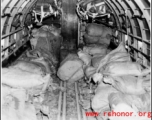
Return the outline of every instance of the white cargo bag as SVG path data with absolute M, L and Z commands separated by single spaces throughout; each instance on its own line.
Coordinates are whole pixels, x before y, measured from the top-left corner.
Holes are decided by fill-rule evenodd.
M 91 36 L 100 36 L 104 37 L 108 34 L 112 35 L 110 34 L 112 34 L 112 29 L 100 24 L 92 23 L 90 25 L 89 23 L 86 27 L 86 33 Z
M 97 69 L 96 72 L 100 72 L 100 69 L 102 69 L 102 67 L 108 63 L 116 61 L 131 61 L 130 55 L 128 54 L 123 44 L 123 42 L 121 42 L 117 48 L 113 50 L 109 53 L 102 59 L 101 60 Z
M 47 61 L 48 60 L 46 60 L 42 57 L 39 58 L 30 60 L 37 63 L 40 63 L 44 65 L 47 73 L 50 73 L 51 72 L 49 64 Z
M 84 52 L 82 50 L 77 53 L 79 57 L 84 63 L 86 65 L 90 66 L 91 64 L 91 57 L 88 53 Z
M 50 79 L 50 75 L 48 73 L 46 76 L 42 77 L 41 75 L 37 74 L 36 74 L 29 72 L 16 68 L 3 68 L 2 71 L 2 83 L 8 85 L 12 87 L 19 88 L 23 88 L 27 89 L 42 85 L 46 84 L 48 83 Z
M 96 71 L 96 68 L 95 68 L 91 66 L 87 66 L 86 68 L 85 66 L 84 73 L 85 71 L 85 76 L 88 78 L 92 77 Z
M 109 119 L 107 120 L 151 120 L 146 116 L 139 116 L 138 111 L 133 108 L 129 105 L 125 103 L 119 103 L 118 105 L 114 107 L 113 111 L 116 113 L 121 113 L 117 115 L 119 115 L 120 116 L 115 115 L 117 116 L 113 115 L 109 116 Z M 126 115 L 124 115 L 125 112 Z M 122 113 L 122 115 L 120 114 Z M 130 114 L 131 113 L 133 114 Z
M 131 94 L 138 95 L 143 94 L 149 91 L 147 91 L 147 88 L 150 87 L 150 78 L 140 77 L 131 76 L 125 75 L 127 76 L 123 76 L 115 77 L 117 76 L 113 77 L 115 76 L 104 77 L 103 81 L 106 83 L 109 83 L 110 84 L 118 90 L 122 92 L 122 93 Z M 148 81 L 149 83 L 149 84 L 147 83 Z
M 102 59 L 104 58 L 104 55 L 99 55 L 101 56 L 96 56 L 92 58 L 91 63 L 93 67 L 97 68 L 98 67 L 101 60 Z
M 97 88 L 95 92 L 95 95 L 93 99 L 92 100 L 92 104 L 91 102 L 93 110 L 96 112 L 102 112 L 108 109 L 109 109 L 109 102 L 108 98 L 109 94 L 114 93 L 112 92 L 117 92 L 117 90 L 110 85 L 106 84 L 105 85 L 102 81 Z
M 93 45 L 85 46 L 83 47 L 83 51 L 91 55 L 97 55 L 95 54 L 101 55 L 105 55 L 107 51 L 107 47 L 103 45 L 91 44 Z
M 98 43 L 106 45 L 107 47 L 110 43 L 111 39 L 111 35 L 107 34 L 105 37 L 97 36 L 91 36 L 87 34 L 84 34 L 83 38 L 84 36 L 84 39 L 83 39 L 86 44 L 100 44 Z
M 109 100 L 110 105 L 113 110 L 113 107 L 118 105 L 120 103 L 125 103 L 131 106 L 135 106 L 138 111 L 147 112 L 151 111 L 150 110 L 150 92 L 145 93 L 140 95 L 135 95 L 125 94 L 121 92 L 117 92 L 119 93 L 111 93 L 108 98 Z
M 60 79 L 65 81 L 71 79 L 71 77 L 75 75 L 75 73 L 77 73 L 82 67 L 83 63 L 78 57 L 76 54 L 69 54 L 61 63 L 59 69 L 58 68 L 57 74 Z
M 112 62 L 110 63 L 105 66 L 105 70 L 103 72 L 104 75 L 116 76 L 120 76 L 129 75 L 138 76 L 142 75 L 142 66 L 139 64 L 135 62 Z
M 37 120 L 36 117 L 36 111 L 33 105 L 33 104 L 26 102 L 27 100 L 27 94 L 26 90 L 25 90 L 21 88 L 12 88 L 2 84 L 2 120 Z
M 18 62 L 17 60 L 15 64 L 10 67 L 13 68 L 19 69 L 18 68 L 25 71 L 32 73 L 35 73 L 40 75 L 44 75 L 46 73 L 46 69 L 45 66 L 44 66 L 41 64 L 36 64 L 33 62 L 29 61 L 19 60 Z
M 17 109 L 16 109 L 14 104 L 18 104 L 19 103 L 15 103 L 13 100 L 11 101 L 7 104 L 9 106 L 3 106 L 2 109 L 2 113 L 1 111 L 2 116 L 2 120 L 37 120 L 36 113 L 36 111 L 33 104 L 29 103 L 26 103 L 23 109 L 24 112 L 22 113 Z
M 84 72 L 82 68 L 81 68 L 77 71 L 76 72 L 68 81 L 68 83 L 73 83 L 78 80 L 79 80 L 84 77 Z

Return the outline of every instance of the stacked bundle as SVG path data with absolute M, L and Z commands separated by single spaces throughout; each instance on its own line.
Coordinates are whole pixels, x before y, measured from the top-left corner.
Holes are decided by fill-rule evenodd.
M 50 77 L 50 68 L 44 60 L 39 58 L 40 59 L 33 59 L 33 61 L 17 61 L 15 65 L 8 67 L 10 68 L 3 68 L 2 71 L 2 107 L 2 118 L 5 120 L 44 120 L 55 119 L 57 115 L 57 109 L 58 99 L 59 95 L 56 93 L 60 90 L 64 90 L 64 88 L 59 86 L 57 83 L 52 83 L 58 81 L 56 80 L 60 81 L 56 78 L 54 78 L 55 76 Z M 55 79 L 56 81 L 53 80 Z
M 112 31 L 113 33 L 112 29 L 100 24 L 92 23 L 91 23 L 87 25 L 86 28 L 86 33 L 84 35 L 84 42 L 87 44 L 103 44 L 107 46 L 110 44 L 111 37 L 112 35 Z
M 76 54 L 69 54 L 60 64 L 60 66 L 57 72 L 58 77 L 62 80 L 67 81 L 71 83 L 73 83 L 78 80 L 82 78 L 84 76 L 83 69 L 83 62 L 80 60 Z
M 33 29 L 32 32 L 32 36 L 35 37 L 30 40 L 32 45 L 34 49 L 42 49 L 51 53 L 55 56 L 58 57 L 59 55 L 61 44 L 61 43 L 63 39 L 61 35 L 60 34 L 61 29 L 60 31 L 60 29 L 55 27 L 56 26 L 47 26 L 45 25 L 38 29 Z
M 126 109 L 130 109 L 133 111 L 139 110 L 140 111 L 149 111 L 150 98 L 150 70 L 148 69 L 143 69 L 140 64 L 131 61 L 130 55 L 127 52 L 122 42 L 121 42 L 118 47 L 107 54 L 107 49 L 105 46 L 101 45 L 92 44 L 87 46 L 84 46 L 83 50 L 78 51 L 78 57 L 75 53 L 75 55 L 70 55 L 65 59 L 63 61 L 58 70 L 58 76 L 59 76 L 61 80 L 67 80 L 68 82 L 72 82 L 72 83 L 84 77 L 88 78 L 90 81 L 92 77 L 95 83 L 100 83 L 96 89 L 95 92 L 95 96 L 92 98 L 90 98 L 92 102 L 90 107 L 88 103 L 83 106 L 85 109 L 91 107 L 94 111 L 99 112 L 103 112 L 111 110 L 117 110 L 121 104 L 125 106 L 127 106 Z M 102 116 L 103 119 L 105 120 L 110 116 Z M 131 108 L 131 105 L 136 106 L 137 109 Z M 116 119 L 111 117 L 110 119 L 112 120 Z M 117 106 L 113 108 L 112 106 Z M 124 110 L 125 112 L 125 108 L 124 106 Z
M 120 112 L 127 111 L 125 110 L 129 109 L 136 112 L 147 112 L 151 109 L 149 108 L 150 102 L 150 70 L 148 69 L 143 69 L 143 67 L 139 64 L 135 62 L 132 62 L 129 55 L 125 49 L 123 44 L 121 42 L 120 44 L 117 48 L 106 55 L 101 59 L 100 60 L 98 67 L 94 70 L 90 69 L 91 76 L 88 77 L 93 77 L 94 82 L 100 82 L 95 92 L 95 96 L 92 100 L 92 108 L 96 111 L 100 112 L 104 112 L 108 110 Z M 114 120 L 118 119 L 118 117 L 111 117 L 110 120 Z M 119 116 L 121 120 L 129 119 L 126 117 L 127 118 L 122 117 L 122 118 Z M 130 116 L 129 120 L 130 119 L 137 119 L 137 117 L 135 118 Z M 104 120 L 108 118 L 105 118 L 110 116 L 103 116 Z M 134 109 L 130 107 L 135 106 Z M 120 109 L 120 105 L 122 109 Z M 142 117 L 139 119 L 143 119 Z
M 107 54 L 107 47 L 110 43 L 111 36 L 112 34 L 112 30 L 109 28 L 108 28 L 105 26 L 94 23 L 90 23 L 92 24 L 88 24 L 85 30 L 86 34 L 84 36 L 84 41 L 86 42 L 87 46 L 85 46 L 84 45 L 83 50 L 81 50 L 74 55 L 68 55 L 63 61 L 60 65 L 60 66 L 58 70 L 58 77 L 62 80 L 66 80 L 74 82 L 84 77 L 84 72 L 88 78 L 89 76 L 93 73 L 89 72 L 92 63 L 93 65 L 93 67 L 97 67 L 99 63 L 100 59 Z M 72 78 L 75 77 L 75 79 Z M 93 71 L 95 72 L 94 69 Z
M 62 39 L 61 35 L 60 34 L 60 29 L 55 27 L 56 26 L 49 26 L 45 25 L 38 29 L 33 29 L 32 32 L 32 36 L 35 37 L 30 39 L 30 40 L 32 47 L 33 45 L 33 50 L 27 52 L 26 56 L 27 57 L 23 59 L 25 60 L 26 59 L 27 61 L 41 64 L 45 66 L 48 65 L 50 70 L 47 72 L 56 73 L 56 69 L 58 64 L 59 54 L 60 54 L 60 50 Z
M 2 91 L 2 119 L 5 120 L 26 120 L 24 119 L 33 120 L 37 120 L 37 115 L 36 117 L 37 112 L 35 108 L 34 102 L 29 99 L 33 98 L 40 95 L 42 99 L 43 94 L 46 90 L 49 85 L 52 81 L 52 80 L 49 74 L 44 75 L 40 68 L 34 64 L 27 63 L 23 62 L 22 62 L 17 65 L 12 67 L 2 69 Z M 21 67 L 24 66 L 24 68 Z
M 94 57 L 100 55 L 98 56 L 104 55 L 106 54 L 107 48 L 104 46 L 102 45 L 92 44 L 90 45 L 85 46 L 84 45 L 83 50 L 78 51 L 76 55 L 76 53 L 71 54 L 73 53 L 68 54 L 66 58 L 64 59 L 63 60 L 60 64 L 60 66 L 57 72 L 57 74 L 60 79 L 65 81 L 65 80 L 73 83 L 74 82 L 84 77 L 84 72 L 89 75 L 90 74 L 85 72 L 88 67 L 91 67 L 92 56 Z
M 2 71 L 2 85 L 3 89 L 2 94 L 2 119 L 7 120 L 47 120 L 51 119 L 52 102 L 53 100 L 54 105 L 52 105 L 56 108 L 54 101 L 57 102 L 58 96 L 55 96 L 52 92 L 58 88 L 60 89 L 58 85 L 58 87 L 51 86 L 53 85 L 53 79 L 52 78 L 55 73 L 56 75 L 56 68 L 58 63 L 57 56 L 59 56 L 60 45 L 62 40 L 62 38 L 60 35 L 60 30 L 52 26 L 43 26 L 39 29 L 35 30 L 33 30 L 33 37 L 36 37 L 31 39 L 31 45 L 33 45 L 34 50 L 30 51 L 27 51 L 24 57 L 23 56 L 13 64 L 13 65 L 8 68 L 3 68 Z M 46 95 L 47 93 L 51 93 L 51 96 Z
M 26 61 L 34 63 L 32 62 L 37 63 L 44 65 L 45 67 L 46 65 L 47 64 L 50 70 L 47 72 L 54 74 L 56 73 L 56 68 L 58 64 L 58 61 L 56 57 L 51 53 L 44 49 L 33 49 L 35 50 L 27 51 L 26 55 L 22 58 L 22 57 L 19 59 Z

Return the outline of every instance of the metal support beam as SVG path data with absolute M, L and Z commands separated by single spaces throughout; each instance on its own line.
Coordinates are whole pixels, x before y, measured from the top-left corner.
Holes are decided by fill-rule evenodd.
M 10 32 L 9 34 L 3 35 L 1 39 L 3 39 L 10 36 L 11 35 L 18 32 L 22 30 L 24 28 L 20 28 L 20 29 Z

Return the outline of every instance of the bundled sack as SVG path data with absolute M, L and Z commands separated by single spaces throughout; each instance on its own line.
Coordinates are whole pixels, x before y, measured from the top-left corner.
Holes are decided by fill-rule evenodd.
M 57 74 L 60 79 L 65 81 L 71 79 L 71 77 L 75 75 L 80 69 L 81 71 L 82 65 L 83 67 L 83 62 L 80 60 L 76 54 L 69 54 L 60 64 L 60 66 L 57 72 Z
M 54 26 L 55 25 L 51 25 L 49 26 L 45 25 L 43 26 L 39 29 L 40 33 L 42 31 L 48 31 L 51 36 L 51 38 L 49 38 L 51 43 L 51 46 L 55 55 L 57 56 L 55 57 L 59 56 L 60 48 L 63 41 L 63 37 L 59 34 L 61 34 L 61 29 Z
M 41 56 L 46 59 L 47 59 L 51 62 L 52 62 L 53 65 L 59 64 L 57 63 L 59 62 L 56 56 L 52 53 L 51 53 L 48 51 L 44 49 L 35 49 L 38 50 L 40 52 L 40 56 Z
M 127 76 L 112 76 L 104 77 L 103 81 L 106 83 L 109 83 L 110 84 L 115 88 L 123 93 L 129 94 L 133 94 L 138 95 L 146 93 L 148 89 L 150 86 L 150 78 L 144 77 L 139 77 L 131 76 L 125 75 Z M 146 83 L 149 82 L 149 84 Z
M 109 45 L 112 37 L 110 34 L 108 34 L 104 37 L 98 36 L 91 36 L 85 33 L 83 37 L 84 37 L 84 42 L 87 44 L 103 44 L 107 46 Z
M 8 86 L 2 84 L 2 113 L 1 111 L 2 119 L 5 120 L 37 120 L 36 115 L 36 111 L 33 105 L 34 104 L 28 103 L 26 102 L 27 96 L 27 94 L 25 90 L 20 88 L 12 88 Z
M 150 92 L 148 92 L 144 94 L 138 95 L 134 95 L 124 94 L 120 92 L 116 93 L 111 93 L 108 98 L 109 100 L 109 104 L 110 102 L 111 109 L 113 109 L 113 107 L 118 105 L 120 103 L 125 103 L 129 105 L 129 106 L 133 106 L 137 109 L 136 110 L 143 112 L 149 112 L 150 110 Z
M 31 38 L 30 41 L 30 42 L 33 47 L 33 49 L 44 49 L 48 51 L 53 53 L 53 50 L 51 46 L 52 46 L 50 40 L 46 37 L 39 37 L 35 38 Z M 52 41 L 53 41 L 53 40 L 52 39 Z
M 96 68 L 95 68 L 91 66 L 86 66 L 84 69 L 85 75 L 87 78 L 91 78 L 95 73 L 96 72 Z
M 91 55 L 105 55 L 107 51 L 107 47 L 103 45 L 93 44 L 91 45 L 85 46 L 83 47 L 83 51 Z
M 49 64 L 49 62 L 42 57 L 38 57 L 40 58 L 30 60 L 36 64 L 41 64 L 45 67 L 46 73 L 50 73 L 51 72 Z M 54 73 L 55 73 L 55 72 L 54 71 Z
M 106 37 L 107 33 L 108 34 L 112 35 L 112 29 L 100 24 L 92 23 L 91 23 L 87 25 L 86 28 L 86 33 L 91 36 L 99 36 Z
M 19 60 L 15 62 L 15 64 L 10 67 L 14 68 L 18 68 L 25 71 L 32 73 L 34 73 L 44 76 L 46 73 L 47 72 L 45 66 L 43 64 L 37 63 L 36 63 L 29 61 L 28 61 Z
M 36 38 L 37 42 L 35 43 L 36 45 L 35 46 L 33 45 L 35 50 L 36 49 L 41 49 L 47 51 L 51 53 L 55 56 L 56 56 L 56 58 L 59 56 L 60 50 L 61 45 L 62 37 L 58 36 L 56 37 L 52 38 L 54 37 L 52 37 L 48 39 L 49 38 L 43 37 L 33 38 L 30 40 L 33 44 L 35 41 Z
M 48 51 L 54 53 L 53 49 L 52 48 L 51 42 L 49 41 L 50 40 L 45 37 L 38 37 L 37 39 L 37 43 L 34 49 L 39 49 L 40 48 Z M 52 39 L 52 41 L 53 41 L 53 40 Z
M 22 106 L 23 104 L 26 100 L 27 99 L 27 95 L 26 90 L 25 90 L 21 88 L 13 88 L 9 86 L 2 83 L 2 105 L 4 105 L 6 101 L 8 95 L 12 95 L 12 96 L 17 98 L 18 100 L 18 102 L 19 100 Z
M 131 61 L 127 62 L 122 62 L 118 61 L 120 62 L 112 62 L 106 65 L 104 71 L 102 72 L 104 75 L 117 76 L 123 76 L 127 75 L 140 76 L 142 75 L 142 66 L 136 62 L 129 62 Z
M 60 35 L 61 33 L 61 28 L 58 28 L 53 25 L 47 26 L 49 25 L 45 25 L 43 26 L 38 30 L 47 31 L 48 31 L 52 33 L 56 36 Z
M 71 84 L 84 77 L 84 72 L 82 68 L 79 69 L 79 70 L 75 72 L 75 75 L 74 73 L 68 81 L 69 84 Z
M 36 59 L 37 58 L 42 57 L 50 63 L 48 64 L 53 64 L 54 65 L 58 64 L 58 60 L 54 54 L 44 49 L 38 48 L 40 49 L 35 49 L 31 51 L 27 51 L 27 54 L 26 52 L 27 57 Z
M 32 32 L 32 36 L 36 38 L 41 37 L 46 37 L 44 38 L 48 37 L 51 37 L 53 34 L 50 35 L 49 31 L 41 29 L 33 29 Z
M 111 113 L 110 111 L 111 115 L 110 113 L 108 117 L 110 118 L 107 120 L 150 120 L 151 118 L 151 112 L 147 112 L 145 115 L 141 116 L 139 116 L 139 114 L 137 110 L 133 107 L 125 103 L 119 103 L 117 106 L 116 105 L 112 111 Z M 115 114 L 113 116 L 113 112 L 117 113 L 116 114 L 116 117 Z
M 61 30 L 53 26 L 47 26 L 45 25 L 38 29 L 34 29 L 32 30 L 32 34 L 34 38 L 33 38 L 30 40 L 32 45 L 33 45 L 34 49 L 36 48 L 40 48 L 45 49 L 51 52 L 52 52 L 56 53 L 54 54 L 58 56 L 57 54 L 59 54 L 59 50 L 61 46 L 61 44 L 63 40 L 62 36 L 60 34 Z
M 37 120 L 36 113 L 36 111 L 33 104 L 31 103 L 25 103 L 25 106 L 22 108 L 24 112 L 20 113 L 22 112 L 16 108 L 15 109 L 15 104 L 17 104 L 20 102 L 16 101 L 16 103 L 12 97 L 12 101 L 9 101 L 7 104 L 6 102 L 7 106 L 2 106 L 2 111 L 1 113 L 2 117 L 1 115 L 2 120 Z M 10 95 L 9 97 L 11 97 Z
M 88 53 L 84 52 L 81 50 L 77 53 L 79 57 L 84 63 L 84 64 L 90 66 L 91 64 L 91 57 Z
M 47 54 L 46 52 L 42 53 L 41 50 L 34 50 L 30 51 L 29 53 L 29 51 L 25 54 L 27 55 L 22 57 L 24 58 L 21 58 L 21 60 L 28 61 L 34 64 L 36 64 L 40 66 L 45 69 L 46 73 L 54 73 L 52 74 L 56 73 L 56 69 L 55 66 L 56 68 L 55 64 L 56 66 L 58 62 L 56 59 L 56 57 L 54 57 L 51 53 Z M 52 55 L 52 59 L 51 57 Z
M 91 59 L 91 63 L 93 67 L 97 68 L 98 67 L 100 62 L 104 57 L 106 55 L 98 55 L 100 56 L 96 56 Z
M 110 85 L 108 84 L 104 84 L 102 81 L 98 86 L 96 90 L 95 91 L 95 95 L 93 99 L 92 100 L 92 104 L 91 102 L 92 108 L 95 112 L 101 112 L 106 110 L 109 109 L 109 105 L 108 96 L 112 93 L 117 92 L 117 90 Z
M 31 44 L 33 47 L 33 49 L 39 49 L 37 48 L 45 49 L 50 52 L 53 52 L 53 50 L 51 46 L 52 46 L 51 42 L 55 39 L 55 36 L 51 33 L 50 33 L 47 31 L 43 31 L 39 32 L 39 30 L 34 30 L 33 29 L 32 34 L 34 38 L 31 38 L 30 40 Z
M 33 104 L 29 103 L 26 103 L 24 108 L 23 109 L 24 112 L 21 114 L 19 110 L 15 108 L 14 104 L 16 103 L 14 101 L 10 101 L 8 104 L 8 106 L 4 107 L 2 107 L 1 116 L 2 120 L 37 120 L 36 113 L 36 111 Z
M 130 55 L 128 54 L 123 44 L 123 42 L 121 42 L 118 47 L 110 52 L 102 59 L 101 60 L 98 67 L 96 72 L 97 72 L 101 71 L 99 70 L 103 68 L 102 67 L 108 63 L 116 61 L 114 62 L 118 61 L 122 61 L 120 62 L 127 61 L 131 61 Z
M 42 89 L 45 90 L 46 88 L 46 86 L 50 80 L 51 79 L 49 74 L 47 74 L 47 75 L 43 77 L 39 74 L 33 73 L 26 71 L 16 68 L 11 68 L 12 67 L 8 68 L 3 68 L 2 71 L 2 83 L 8 85 L 12 87 L 18 88 L 22 88 L 27 89 L 32 88 L 37 86 L 41 86 L 42 84 Z
M 61 32 L 61 29 L 59 29 L 54 26 L 49 26 L 45 25 L 40 28 L 38 29 L 33 29 L 32 32 L 33 37 L 49 37 L 55 35 L 55 36 L 59 36 Z

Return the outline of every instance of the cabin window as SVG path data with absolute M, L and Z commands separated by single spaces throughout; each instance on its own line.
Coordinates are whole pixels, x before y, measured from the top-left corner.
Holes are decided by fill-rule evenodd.
M 16 40 L 16 32 L 14 35 L 14 39 Z
M 2 34 L 3 35 L 7 34 L 6 33 L 6 29 L 8 25 L 8 23 L 9 17 L 7 17 L 6 21 L 4 23 Z
M 137 19 L 134 19 L 134 27 L 133 25 L 135 32 L 136 30 L 136 34 L 138 37 L 142 37 L 141 31 L 138 23 Z
M 146 35 L 146 38 L 143 39 L 150 40 L 150 32 L 147 21 L 145 20 L 147 19 L 143 19 L 142 21 L 143 23 L 143 27 L 144 25 L 143 32 L 145 33 L 142 33 Z

